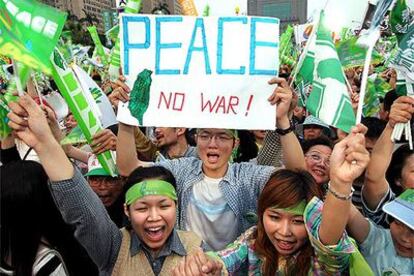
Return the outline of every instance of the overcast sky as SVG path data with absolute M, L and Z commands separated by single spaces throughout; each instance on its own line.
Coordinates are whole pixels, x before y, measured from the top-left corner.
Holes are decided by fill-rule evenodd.
M 325 7 L 326 5 L 325 13 L 327 17 L 331 16 L 332 24 L 345 25 L 351 26 L 360 25 L 363 20 L 368 4 L 368 0 L 308 0 L 308 18 L 315 14 L 315 12 Z M 414 0 L 407 0 L 408 5 L 412 8 L 414 7 Z M 369 1 L 374 4 L 378 1 L 375 0 Z

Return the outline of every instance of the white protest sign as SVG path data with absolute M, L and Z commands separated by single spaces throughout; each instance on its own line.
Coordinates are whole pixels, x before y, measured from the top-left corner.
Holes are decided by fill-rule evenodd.
M 132 90 L 137 76 L 145 69 L 152 71 L 148 107 L 143 115 L 142 124 L 146 126 L 231 128 L 236 129 L 275 129 L 275 107 L 270 105 L 267 99 L 275 88 L 267 84 L 268 80 L 278 74 L 279 20 L 275 18 L 253 17 L 203 17 L 179 16 L 127 15 L 123 14 L 120 20 L 121 56 L 123 73 L 127 78 L 127 83 Z M 129 113 L 128 103 L 118 106 L 118 120 L 126 124 L 139 125 L 138 120 Z

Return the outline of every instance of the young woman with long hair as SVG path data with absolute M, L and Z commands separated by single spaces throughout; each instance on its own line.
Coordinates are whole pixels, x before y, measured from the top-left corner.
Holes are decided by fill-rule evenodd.
M 358 124 L 349 135 L 335 146 L 330 159 L 330 182 L 324 204 L 322 203 L 323 193 L 320 186 L 309 173 L 305 171 L 281 170 L 274 173 L 266 184 L 259 198 L 258 205 L 258 224 L 245 232 L 234 242 L 221 251 L 204 253 L 200 252 L 187 258 L 175 268 L 174 275 L 187 276 L 211 274 L 220 275 L 223 266 L 224 274 L 235 275 L 348 275 L 351 254 L 356 251 L 356 247 L 344 231 L 350 212 L 352 192 L 351 184 L 364 170 L 369 160 L 369 154 L 365 147 L 365 140 L 363 134 L 367 129 L 363 126 Z

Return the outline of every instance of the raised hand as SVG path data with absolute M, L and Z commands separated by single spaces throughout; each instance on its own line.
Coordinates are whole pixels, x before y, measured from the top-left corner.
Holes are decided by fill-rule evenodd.
M 11 111 L 8 115 L 9 121 L 9 125 L 15 132 L 16 136 L 29 146 L 37 150 L 43 145 L 51 140 L 55 139 L 49 126 L 45 113 L 30 96 L 26 95 L 20 97 L 18 101 L 9 103 L 9 107 Z
M 362 174 L 369 162 L 369 153 L 366 149 L 365 144 L 365 138 L 364 134 L 366 133 L 367 129 L 364 125 L 360 124 L 352 128 L 351 132 L 348 136 L 338 143 L 335 146 L 330 158 L 330 179 L 337 183 L 351 184 L 356 178 Z
M 115 87 L 111 94 L 108 97 L 112 105 L 116 107 L 118 106 L 119 101 L 124 102 L 130 101 L 129 100 L 129 95 L 130 89 L 125 83 L 125 77 L 121 75 L 117 81 L 114 84 Z
M 103 129 L 99 131 L 93 136 L 93 137 L 91 145 L 94 154 L 99 154 L 104 152 L 108 150 L 111 150 L 115 151 L 116 150 L 117 138 L 116 136 L 111 130 L 107 129 Z
M 279 124 L 282 120 L 284 124 L 289 124 L 288 114 L 291 109 L 291 105 L 293 94 L 294 93 L 289 86 L 287 82 L 284 78 L 276 78 L 271 79 L 268 83 L 272 85 L 277 83 L 277 86 L 270 97 L 269 96 L 268 101 L 273 105 L 277 104 L 276 118 L 278 122 L 278 127 L 284 128 L 287 126 L 280 126 Z
M 393 128 L 397 123 L 405 123 L 411 120 L 412 115 L 414 111 L 414 99 L 408 96 L 402 96 L 398 98 L 397 98 L 393 104 L 392 104 L 389 116 L 389 120 L 388 124 Z

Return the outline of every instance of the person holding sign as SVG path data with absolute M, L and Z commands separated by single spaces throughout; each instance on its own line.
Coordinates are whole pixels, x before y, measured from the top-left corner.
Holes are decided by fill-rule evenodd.
M 369 155 L 364 145 L 364 133 L 367 129 L 359 124 L 350 135 L 335 147 L 331 157 L 330 185 L 329 192 L 323 204 L 321 200 L 324 194 L 320 187 L 308 172 L 303 171 L 281 170 L 274 173 L 266 184 L 259 198 L 258 207 L 259 220 L 258 225 L 247 230 L 234 242 L 221 251 L 204 253 L 199 252 L 182 262 L 175 269 L 173 275 L 187 276 L 194 275 L 221 275 L 222 266 L 231 275 L 262 275 L 347 275 L 351 254 L 356 251 L 356 247 L 344 230 L 347 222 L 351 203 L 351 197 L 341 198 L 350 193 L 352 183 L 364 170 L 369 161 Z M 359 270 L 357 275 L 369 275 L 369 269 L 363 271 Z M 217 260 L 223 264 L 218 265 Z
M 179 214 L 178 228 L 195 231 L 214 250 L 222 249 L 255 223 L 257 219 L 256 210 L 258 197 L 263 187 L 276 168 L 271 166 L 261 166 L 250 163 L 229 164 L 232 151 L 238 142 L 233 130 L 223 129 L 207 129 L 198 129 L 197 142 L 197 148 L 200 159 L 192 158 L 181 158 L 173 160 L 166 160 L 155 164 L 167 168 L 171 171 L 177 180 L 177 190 L 181 208 Z M 275 78 L 268 83 L 279 85 L 268 99 L 271 105 L 277 105 L 277 124 L 281 137 L 286 168 L 294 169 L 299 168 L 304 168 L 304 157 L 298 141 L 292 130 L 288 117 L 288 113 L 292 97 L 292 92 L 285 79 Z M 143 162 L 137 159 L 136 153 L 130 149 L 135 149 L 134 132 L 134 127 L 120 123 L 118 134 L 117 155 L 117 162 L 120 174 L 127 177 L 138 166 L 150 166 L 154 164 Z
M 125 184 L 125 201 L 124 210 L 132 225 L 119 230 L 109 217 L 102 202 L 89 186 L 81 174 L 70 162 L 62 148 L 53 136 L 43 112 L 29 96 L 22 96 L 17 103 L 10 106 L 11 110 L 9 126 L 14 130 L 17 136 L 36 151 L 44 169 L 50 180 L 50 188 L 56 204 L 60 210 L 65 222 L 75 227 L 75 236 L 84 247 L 99 269 L 101 275 L 169 275 L 172 268 L 186 255 L 203 245 L 201 239 L 192 232 L 174 230 L 176 216 L 177 196 L 174 177 L 166 169 L 157 167 L 147 168 L 139 168 L 130 175 Z

